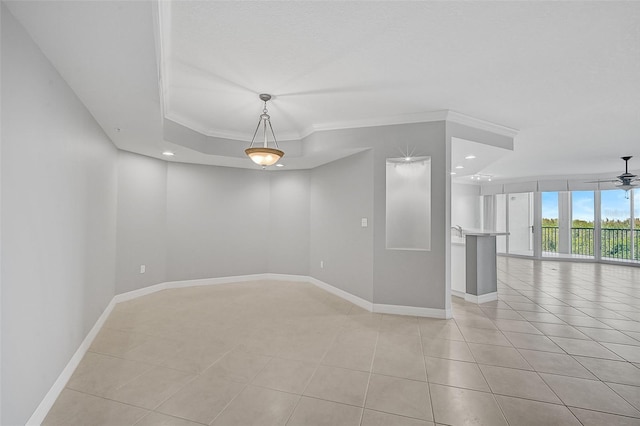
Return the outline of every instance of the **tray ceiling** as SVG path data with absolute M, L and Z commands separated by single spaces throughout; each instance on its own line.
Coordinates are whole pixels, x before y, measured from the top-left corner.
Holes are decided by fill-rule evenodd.
M 640 154 L 640 2 L 387 2 L 83 2 L 8 2 L 7 4 L 119 148 L 155 156 L 168 147 L 178 152 L 175 160 L 208 164 L 236 165 L 238 159 L 202 153 L 165 139 L 167 120 L 199 134 L 244 142 L 250 139 L 262 106 L 256 95 L 266 92 L 275 96 L 269 107 L 275 131 L 280 140 L 297 140 L 317 130 L 418 120 L 433 111 L 450 110 L 519 130 L 514 151 L 487 166 L 486 173 L 502 177 L 610 172 L 619 169 L 619 156 Z

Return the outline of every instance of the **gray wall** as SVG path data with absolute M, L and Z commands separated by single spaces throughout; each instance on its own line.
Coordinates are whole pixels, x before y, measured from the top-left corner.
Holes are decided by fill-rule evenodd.
M 2 321 L 2 425 L 24 424 L 39 404 L 97 319 L 114 295 L 116 230 L 117 151 L 82 104 L 7 9 L 2 4 L 2 162 L 1 166 L 2 224 L 2 305 L 1 309 Z
M 269 172 L 240 169 L 173 163 L 168 167 L 167 184 L 167 280 L 171 281 L 263 273 L 268 269 L 267 250 L 268 246 L 269 204 L 270 189 Z
M 310 220 L 310 183 L 311 171 L 277 171 L 270 174 L 270 213 L 268 241 L 268 272 L 276 273 L 302 275 L 309 275 Z
M 446 179 L 448 175 L 445 157 L 445 122 L 433 122 L 385 127 L 371 136 L 376 142 L 374 165 L 375 230 L 374 253 L 375 258 L 374 277 L 374 303 L 385 304 L 441 309 L 445 309 L 445 258 L 449 255 L 445 248 L 445 209 Z M 385 172 L 386 158 L 398 157 L 399 149 L 406 152 L 407 148 L 414 150 L 414 156 L 431 156 L 431 251 L 421 251 L 385 250 L 385 210 L 386 206 L 385 183 Z
M 117 235 L 116 295 L 166 281 L 165 267 L 167 250 L 166 245 L 167 179 L 168 162 L 136 154 L 120 151 L 118 155 L 118 190 Z M 140 265 L 145 265 L 146 269 L 145 273 L 140 273 Z
M 269 272 L 286 274 L 309 275 L 310 171 L 278 171 L 271 172 L 166 162 L 132 153 L 120 152 L 118 160 L 118 213 L 116 294 L 123 293 L 166 281 L 230 276 Z M 146 273 L 140 274 L 140 265 L 146 265 Z
M 373 301 L 373 230 L 371 226 L 373 221 L 373 152 L 365 151 L 312 170 L 311 181 L 310 242 L 310 275 L 322 281 L 369 301 Z M 370 225 L 366 228 L 361 227 L 361 218 L 367 218 Z M 324 262 L 324 268 L 320 267 L 320 261 Z
M 355 188 L 350 197 L 340 197 L 342 204 L 334 203 L 331 207 L 338 212 L 356 210 L 363 203 L 362 192 L 372 191 L 373 203 L 369 215 L 369 232 L 373 232 L 373 243 L 366 239 L 357 240 L 349 249 L 362 254 L 373 249 L 372 275 L 365 275 L 364 279 L 370 279 L 373 295 L 365 298 L 375 303 L 441 309 L 445 308 L 446 259 L 448 255 L 446 248 L 445 217 L 448 213 L 447 198 L 448 175 L 446 161 L 445 122 L 434 122 L 317 132 L 305 139 L 306 152 L 335 148 L 357 148 L 370 147 L 371 151 L 362 158 L 368 158 L 369 166 L 353 170 L 353 165 L 345 166 L 340 179 L 334 179 L 330 191 L 348 190 L 351 178 L 362 182 L 359 193 Z M 387 250 L 385 242 L 385 175 L 386 159 L 401 157 L 408 151 L 415 156 L 431 156 L 432 166 L 432 204 L 431 251 Z M 330 223 L 318 223 L 314 218 L 316 208 L 323 208 L 315 203 L 313 195 L 317 192 L 316 185 L 324 186 L 323 179 L 331 179 L 332 173 L 326 172 L 317 179 L 312 179 L 312 230 L 310 268 L 311 275 L 328 283 L 349 291 L 338 277 L 327 276 L 331 271 L 318 272 L 319 262 L 327 249 L 317 247 L 313 234 L 332 233 Z M 363 272 L 362 268 L 356 264 L 345 263 L 340 276 L 354 277 Z M 315 169 L 312 173 L 322 173 L 326 168 L 336 173 L 340 173 L 340 161 Z M 361 291 L 358 295 L 363 297 L 365 284 L 360 283 Z M 330 248 L 342 252 L 337 244 Z M 358 227 L 360 223 L 358 217 L 354 226 Z M 346 161 L 357 161 L 355 156 Z M 366 203 L 361 208 L 369 209 Z
M 461 226 L 465 229 L 481 229 L 480 192 L 480 186 L 472 184 L 451 183 L 451 226 Z

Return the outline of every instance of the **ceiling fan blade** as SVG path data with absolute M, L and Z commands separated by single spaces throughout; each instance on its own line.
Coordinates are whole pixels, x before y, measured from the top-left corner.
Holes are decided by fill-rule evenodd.
M 629 184 L 632 182 L 640 182 L 640 178 L 635 175 L 628 173 L 628 162 L 633 156 L 625 156 L 620 158 L 625 161 L 625 173 L 618 176 L 614 179 L 606 180 L 602 180 L 588 181 L 584 183 L 614 183 L 618 184 L 617 186 L 623 185 L 632 186 L 637 186 L 634 184 Z

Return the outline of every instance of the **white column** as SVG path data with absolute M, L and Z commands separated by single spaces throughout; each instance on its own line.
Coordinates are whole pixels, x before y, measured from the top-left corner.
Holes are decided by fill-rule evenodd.
M 600 261 L 602 256 L 601 255 L 601 193 L 599 189 L 594 192 L 594 257 L 596 261 Z
M 635 228 L 635 219 L 637 212 L 635 212 L 635 208 L 634 201 L 635 192 L 632 188 L 630 191 L 629 189 L 630 199 L 630 230 L 631 228 L 630 237 L 631 237 L 630 242 L 630 256 L 633 261 L 635 258 L 635 233 L 637 232 Z
M 533 222 L 535 231 L 533 235 L 534 241 L 533 249 L 535 258 L 540 259 L 542 256 L 542 192 L 534 192 L 534 218 Z
M 558 192 L 558 205 L 559 217 L 558 224 L 559 228 L 558 243 L 558 253 L 571 254 L 571 215 L 572 217 L 571 208 L 571 192 Z

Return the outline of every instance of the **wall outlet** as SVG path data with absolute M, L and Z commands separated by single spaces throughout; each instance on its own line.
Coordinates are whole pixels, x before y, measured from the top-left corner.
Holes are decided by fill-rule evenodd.
M 362 218 L 361 221 L 361 227 L 365 228 L 368 227 L 368 219 L 366 218 Z
M 146 271 L 146 265 L 140 265 L 140 274 L 144 274 Z
M 324 267 L 324 261 L 321 260 L 320 263 L 320 268 L 323 269 Z

